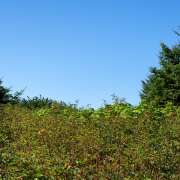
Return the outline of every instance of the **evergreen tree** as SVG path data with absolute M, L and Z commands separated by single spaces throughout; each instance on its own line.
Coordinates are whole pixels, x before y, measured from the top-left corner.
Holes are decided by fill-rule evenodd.
M 14 104 L 20 101 L 20 97 L 24 91 L 25 90 L 19 91 L 21 92 L 16 92 L 14 95 L 10 93 L 11 89 L 11 87 L 9 88 L 5 88 L 7 87 L 2 86 L 3 81 L 0 79 L 0 104 L 5 104 L 9 103 Z
M 168 46 L 161 42 L 161 50 L 159 54 L 159 60 L 160 68 L 158 69 L 155 67 L 150 67 L 150 73 L 151 73 L 145 81 L 142 81 L 142 89 L 140 93 L 140 96 L 142 100 L 144 99 L 148 101 L 155 100 L 161 105 L 165 105 L 167 101 L 171 101 L 175 105 L 179 106 L 180 104 L 180 42 L 176 44 L 170 48 Z M 175 31 L 175 32 L 179 37 L 180 35 L 179 33 Z

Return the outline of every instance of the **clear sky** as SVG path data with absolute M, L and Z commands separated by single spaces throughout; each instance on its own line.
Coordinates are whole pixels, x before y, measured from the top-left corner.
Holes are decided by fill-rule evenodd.
M 111 95 L 114 93 L 121 98 L 126 98 L 127 102 L 137 106 L 140 100 L 139 93 L 141 89 L 141 80 L 145 79 L 149 73 L 149 67 L 154 66 L 158 67 L 158 54 L 161 49 L 160 44 L 161 40 L 170 47 L 178 42 L 178 37 L 174 34 L 173 30 L 177 30 L 180 23 L 180 0 L 0 0 L 0 77 L 3 81 L 3 85 L 6 87 L 12 86 L 13 91 L 18 91 L 27 87 L 22 97 L 32 97 L 41 95 L 59 101 L 74 103 L 79 98 L 79 107 L 85 106 L 90 103 L 92 108 L 99 108 L 103 103 L 103 99 L 112 104 Z

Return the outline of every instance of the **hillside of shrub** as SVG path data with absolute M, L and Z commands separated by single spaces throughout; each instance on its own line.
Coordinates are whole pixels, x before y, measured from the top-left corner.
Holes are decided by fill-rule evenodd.
M 102 108 L 95 110 L 93 108 L 85 109 L 68 108 L 62 109 L 58 104 L 54 104 L 51 108 L 33 109 L 25 108 L 8 104 L 1 106 L 0 115 L 0 143 L 1 157 L 0 178 L 4 180 L 7 179 L 39 180 L 44 179 L 68 179 L 66 180 L 75 179 L 134 179 L 180 179 L 180 107 L 176 107 L 169 101 L 164 108 L 160 107 L 156 102 L 147 103 L 144 99 L 138 106 L 133 106 L 123 101 L 117 99 L 112 105 L 107 104 Z

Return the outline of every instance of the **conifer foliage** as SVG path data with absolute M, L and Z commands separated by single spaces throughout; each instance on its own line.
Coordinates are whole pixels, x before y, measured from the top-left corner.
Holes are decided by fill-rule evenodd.
M 16 94 L 11 94 L 10 91 L 11 91 L 11 87 L 9 88 L 5 88 L 7 87 L 2 86 L 3 81 L 0 79 L 0 104 L 5 104 L 9 103 L 13 104 L 18 102 L 20 99 L 20 97 L 24 91 L 25 90 L 23 90 L 19 92 L 14 93 Z
M 142 100 L 144 99 L 148 101 L 149 102 L 152 100 L 157 100 L 155 101 L 159 103 L 157 104 L 163 105 L 170 101 L 175 105 L 179 106 L 180 104 L 180 42 L 176 44 L 170 48 L 168 46 L 161 42 L 161 50 L 159 54 L 159 60 L 160 68 L 158 69 L 155 67 L 150 67 L 150 74 L 146 80 L 142 82 L 142 89 L 140 93 L 140 96 Z M 180 35 L 179 33 L 175 31 L 175 32 L 179 37 Z

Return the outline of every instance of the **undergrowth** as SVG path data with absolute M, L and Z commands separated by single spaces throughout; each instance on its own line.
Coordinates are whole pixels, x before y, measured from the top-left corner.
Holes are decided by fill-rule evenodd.
M 113 105 L 106 104 L 105 107 L 95 110 L 91 108 L 87 109 L 67 108 L 62 109 L 56 103 L 54 106 L 40 109 L 30 109 L 17 106 L 13 106 L 9 104 L 1 106 L 0 113 L 0 178 L 4 180 L 9 179 L 30 180 L 55 179 L 53 180 L 94 179 L 100 180 L 131 179 L 143 180 L 158 179 L 180 179 L 180 108 L 175 106 L 170 102 L 163 108 L 157 106 L 155 102 L 148 103 L 144 100 L 137 106 L 132 106 L 128 103 L 116 100 Z

